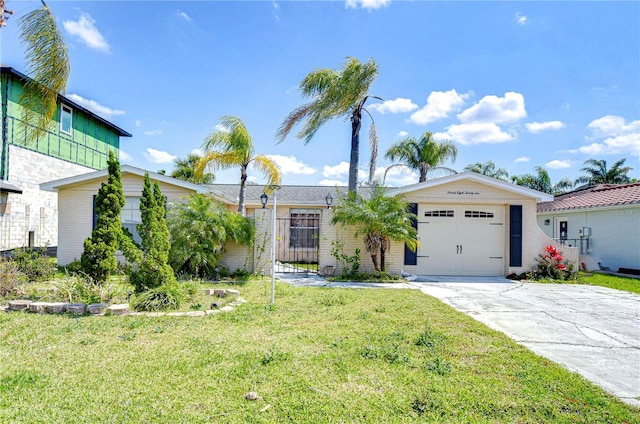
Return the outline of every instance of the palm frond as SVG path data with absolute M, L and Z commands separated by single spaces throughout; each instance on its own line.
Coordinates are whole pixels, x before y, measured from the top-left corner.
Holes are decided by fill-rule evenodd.
M 22 125 L 26 125 L 26 143 L 30 143 L 43 136 L 53 124 L 52 120 L 57 110 L 57 95 L 65 92 L 70 69 L 68 51 L 63 37 L 56 24 L 54 16 L 48 6 L 44 5 L 24 16 L 19 22 L 21 42 L 25 49 L 25 56 L 27 71 L 32 80 L 26 83 L 24 91 L 19 98 L 19 102 L 23 109 L 23 120 Z
M 215 171 L 216 170 L 225 169 L 243 164 L 243 157 L 238 155 L 234 152 L 222 152 L 212 151 L 207 153 L 196 163 L 195 170 L 195 178 L 201 178 L 207 165 Z
M 262 155 L 256 155 L 252 160 L 252 164 L 254 168 L 264 175 L 267 179 L 267 185 L 280 184 L 281 182 L 281 174 L 279 168 L 276 163 L 267 157 Z

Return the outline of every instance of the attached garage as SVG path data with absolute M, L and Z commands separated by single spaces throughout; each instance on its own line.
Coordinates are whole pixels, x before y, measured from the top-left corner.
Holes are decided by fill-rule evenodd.
M 417 252 L 417 273 L 422 274 L 453 275 L 485 275 L 489 276 L 502 275 L 504 271 L 504 249 L 505 239 L 504 206 L 480 205 L 462 205 L 441 204 L 437 205 L 421 204 L 418 208 L 418 231 L 420 246 Z
M 412 204 L 420 246 L 415 253 L 405 249 L 404 265 L 403 270 L 412 274 L 427 275 L 504 276 L 512 272 L 520 273 L 528 270 L 534 263 L 540 250 L 540 231 L 536 222 L 536 203 L 553 197 L 552 196 L 499 180 L 473 173 L 466 172 L 393 190 L 389 194 L 401 195 Z

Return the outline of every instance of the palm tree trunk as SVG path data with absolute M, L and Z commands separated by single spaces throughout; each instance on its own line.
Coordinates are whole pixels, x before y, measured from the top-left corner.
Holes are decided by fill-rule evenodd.
M 426 182 L 427 173 L 429 168 L 429 166 L 425 163 L 424 162 L 420 164 L 419 171 L 420 173 L 419 182 Z
M 385 256 L 386 250 L 384 246 L 381 246 L 380 251 L 380 271 L 384 272 L 385 268 Z
M 380 271 L 380 267 L 379 266 L 377 257 L 377 253 L 374 252 L 370 254 L 374 267 L 374 268 L 376 271 Z
M 349 181 L 348 188 L 349 192 L 356 192 L 357 190 L 358 175 L 359 155 L 359 134 L 361 126 L 361 108 L 358 107 L 354 109 L 351 119 L 352 123 L 351 149 L 350 156 Z
M 241 165 L 241 172 L 240 189 L 238 207 L 238 211 L 242 216 L 246 216 L 245 205 L 245 199 L 246 195 L 245 192 L 247 176 L 247 165 Z

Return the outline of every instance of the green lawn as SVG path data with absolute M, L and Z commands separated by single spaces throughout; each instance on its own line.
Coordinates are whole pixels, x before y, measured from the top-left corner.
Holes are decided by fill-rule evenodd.
M 590 275 L 580 274 L 576 283 L 582 284 L 602 286 L 620 290 L 623 290 L 640 294 L 640 279 L 629 278 L 595 273 Z
M 387 423 L 406 422 L 495 423 L 640 423 L 640 410 L 626 405 L 580 377 L 516 344 L 506 337 L 416 290 L 372 290 L 297 288 L 278 283 L 275 306 L 269 306 L 269 282 L 252 282 L 238 287 L 249 302 L 230 313 L 199 318 L 143 317 L 74 317 L 0 312 L 0 422 L 17 423 L 115 423 L 134 422 L 173 423 L 250 422 L 335 423 L 354 422 Z M 262 398 L 251 402 L 243 397 L 252 390 Z

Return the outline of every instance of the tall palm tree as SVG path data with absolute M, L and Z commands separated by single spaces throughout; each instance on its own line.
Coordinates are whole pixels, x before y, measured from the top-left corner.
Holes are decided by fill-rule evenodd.
M 175 167 L 174 168 L 170 175 L 171 177 L 198 184 L 211 184 L 215 178 L 213 173 L 203 173 L 197 178 L 195 174 L 195 170 L 198 162 L 201 158 L 198 154 L 193 153 L 189 153 L 185 159 L 177 158 L 174 162 Z
M 573 187 L 573 183 L 567 178 L 562 179 L 555 184 L 553 184 L 547 170 L 537 165 L 534 169 L 536 170 L 536 175 L 530 174 L 526 174 L 519 176 L 512 176 L 511 180 L 518 185 L 533 189 L 544 193 L 556 195 L 565 192 Z
M 409 136 L 390 146 L 385 155 L 385 158 L 395 161 L 400 161 L 403 163 L 392 165 L 386 169 L 384 179 L 390 168 L 401 166 L 405 166 L 420 173 L 419 182 L 426 182 L 428 173 L 437 170 L 442 170 L 449 174 L 456 174 L 454 169 L 440 166 L 450 159 L 453 163 L 457 157 L 457 148 L 452 141 L 446 141 L 438 142 L 434 141 L 431 132 L 425 132 L 419 139 Z
M 341 198 L 333 214 L 332 223 L 357 227 L 355 237 L 363 236 L 366 251 L 370 254 L 374 267 L 378 271 L 385 271 L 385 255 L 389 249 L 391 240 L 403 242 L 413 251 L 418 247 L 417 234 L 411 223 L 412 215 L 408 210 L 408 203 L 396 196 L 386 196 L 384 187 L 375 185 L 370 199 L 366 199 L 354 192 L 350 192 L 346 197 Z
M 203 144 L 204 156 L 197 162 L 195 176 L 201 178 L 206 165 L 210 165 L 215 169 L 224 169 L 239 166 L 241 171 L 238 210 L 244 217 L 245 213 L 245 191 L 247 179 L 247 171 L 249 164 L 266 176 L 269 185 L 280 183 L 281 179 L 280 171 L 275 163 L 264 155 L 255 155 L 253 140 L 243 122 L 240 118 L 232 116 L 223 116 L 219 122 L 220 130 L 216 130 L 206 138 Z
M 489 161 L 484 163 L 480 163 L 480 162 L 468 165 L 464 169 L 464 170 L 499 179 L 504 181 L 508 181 L 509 174 L 507 170 L 503 168 L 497 168 L 493 161 Z
M 27 69 L 27 73 L 33 80 L 26 83 L 25 88 L 18 101 L 23 108 L 23 122 L 26 132 L 26 144 L 30 143 L 43 136 L 52 124 L 52 119 L 57 109 L 57 95 L 65 92 L 70 69 L 68 51 L 63 37 L 56 24 L 55 17 L 47 5 L 42 0 L 42 7 L 34 10 L 21 18 L 19 22 L 21 43 L 25 48 L 25 57 Z
M 303 97 L 311 99 L 311 101 L 293 110 L 284 120 L 277 133 L 278 142 L 282 142 L 296 125 L 305 122 L 296 136 L 308 143 L 323 124 L 337 117 L 351 117 L 351 144 L 349 178 L 349 191 L 354 193 L 357 189 L 357 180 L 359 161 L 359 136 L 363 111 L 371 116 L 364 106 L 369 98 L 382 99 L 368 94 L 370 86 L 378 75 L 378 64 L 371 59 L 364 63 L 360 63 L 357 59 L 349 57 L 340 71 L 325 68 L 315 70 L 307 75 L 300 84 L 299 88 Z M 372 121 L 373 130 L 369 132 L 373 152 L 377 152 L 377 135 Z M 372 154 L 370 177 L 375 171 L 376 158 Z
M 622 166 L 626 160 L 626 158 L 622 158 L 613 164 L 611 168 L 607 170 L 607 165 L 605 160 L 601 160 L 589 159 L 584 162 L 585 167 L 579 170 L 588 174 L 577 178 L 575 182 L 576 185 L 614 184 L 622 184 L 629 183 L 631 180 L 627 174 L 634 169 L 627 166 Z

